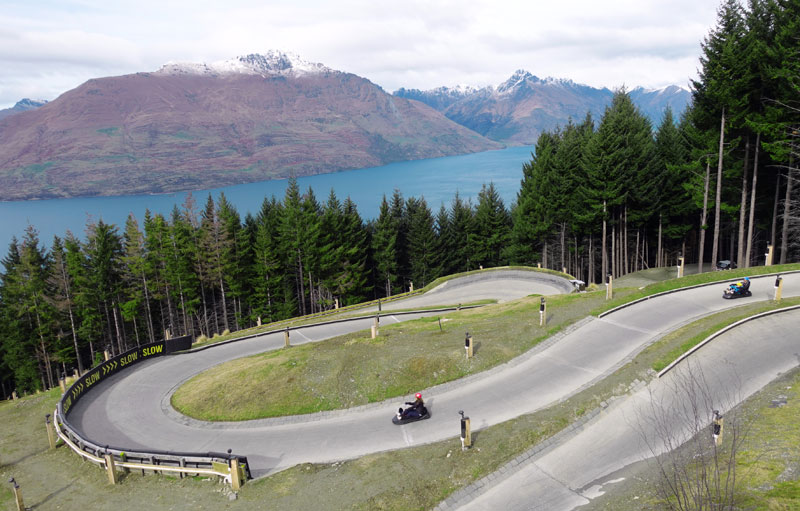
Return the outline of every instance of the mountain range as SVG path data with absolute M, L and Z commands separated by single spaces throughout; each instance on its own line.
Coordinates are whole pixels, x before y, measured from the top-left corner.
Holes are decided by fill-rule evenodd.
M 589 111 L 596 122 L 600 120 L 606 107 L 611 103 L 614 92 L 607 88 L 599 89 L 575 83 L 570 80 L 548 78 L 542 79 L 524 70 L 518 70 L 507 80 L 496 87 L 441 87 L 425 91 L 402 88 L 394 92 L 395 96 L 418 100 L 444 113 L 446 117 L 491 139 L 512 145 L 533 145 L 542 131 L 551 130 L 564 125 L 571 119 L 576 122 L 581 122 Z M 649 90 L 639 87 L 629 90 L 632 100 L 656 127 L 660 122 L 665 108 L 669 106 L 677 118 L 691 101 L 691 92 L 676 86 L 670 86 L 660 90 Z
M 400 89 L 391 95 L 365 78 L 305 61 L 293 54 L 272 51 L 265 54 L 253 54 L 211 64 L 168 63 L 156 71 L 93 79 L 47 103 L 21 102 L 0 120 L 0 200 L 174 192 L 382 165 L 391 162 L 469 153 L 501 148 L 507 145 L 532 144 L 542 130 L 565 124 L 570 117 L 579 120 L 590 110 L 598 120 L 613 93 L 564 80 L 540 79 L 522 70 L 497 87 L 440 88 L 426 91 Z M 657 91 L 634 90 L 630 92 L 642 110 L 659 116 L 668 103 L 678 112 L 688 101 L 688 92 L 676 87 Z
M 4 109 L 0 109 L 0 120 L 8 116 L 18 113 L 35 109 L 40 107 L 48 102 L 44 100 L 33 100 L 28 98 L 24 98 L 16 103 L 13 107 Z

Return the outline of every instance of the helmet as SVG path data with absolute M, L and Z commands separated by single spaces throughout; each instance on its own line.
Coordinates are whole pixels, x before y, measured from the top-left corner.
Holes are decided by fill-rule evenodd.
M 745 282 L 746 281 L 749 281 L 750 280 L 749 277 L 744 277 Z
M 420 393 L 416 393 L 415 396 L 416 399 L 420 399 L 422 398 L 422 394 Z

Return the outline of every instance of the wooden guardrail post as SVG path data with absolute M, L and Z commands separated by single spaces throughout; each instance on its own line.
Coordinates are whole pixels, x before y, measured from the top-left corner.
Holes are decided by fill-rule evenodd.
M 9 480 L 9 482 L 12 486 L 13 491 L 15 498 L 17 509 L 19 511 L 25 511 L 25 508 L 23 500 L 21 491 L 18 484 L 12 476 Z
M 284 333 L 285 346 L 286 348 L 290 347 L 290 338 L 289 329 L 290 328 L 286 327 Z
M 607 284 L 606 282 L 607 290 L 606 299 L 608 299 L 609 300 L 613 298 L 613 278 L 612 274 L 609 273 L 607 276 Z
M 229 464 L 231 479 L 231 487 L 234 491 L 238 491 L 242 485 L 242 481 L 238 457 L 232 455 L 229 460 Z M 231 455 L 232 450 L 228 448 L 228 454 Z
M 546 302 L 544 297 L 541 298 L 539 313 L 540 311 L 540 325 L 538 326 L 544 326 L 546 323 Z
M 57 438 L 54 426 L 51 420 L 50 421 L 51 414 L 46 414 L 46 426 L 48 438 L 50 449 L 55 449 L 57 442 Z
M 112 455 L 106 450 L 104 455 L 104 459 L 108 477 L 109 481 L 112 485 L 116 485 L 118 481 L 116 471 L 115 463 Z
M 783 279 L 781 275 L 776 276 L 774 300 L 780 303 L 782 296 Z

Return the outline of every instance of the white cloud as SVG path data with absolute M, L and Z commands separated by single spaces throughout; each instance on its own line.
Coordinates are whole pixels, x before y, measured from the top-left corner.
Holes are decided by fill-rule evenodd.
M 0 109 L 26 96 L 50 99 L 90 78 L 158 69 L 165 61 L 213 61 L 271 49 L 294 51 L 306 59 L 366 77 L 390 91 L 402 87 L 428 88 L 454 84 L 495 85 L 506 79 L 515 69 L 524 68 L 539 76 L 567 78 L 594 86 L 640 85 L 654 87 L 675 83 L 683 86 L 695 74 L 701 41 L 715 23 L 718 0 L 563 1 L 559 2 L 464 0 L 386 2 L 378 0 L 230 1 L 154 1 L 44 0 L 33 2 L 9 0 L 0 15 Z

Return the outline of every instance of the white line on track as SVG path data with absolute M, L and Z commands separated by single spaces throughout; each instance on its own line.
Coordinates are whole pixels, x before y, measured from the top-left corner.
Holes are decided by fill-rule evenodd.
M 403 434 L 404 440 L 407 446 L 411 446 L 413 444 L 413 440 L 407 428 L 403 426 L 400 426 Z

